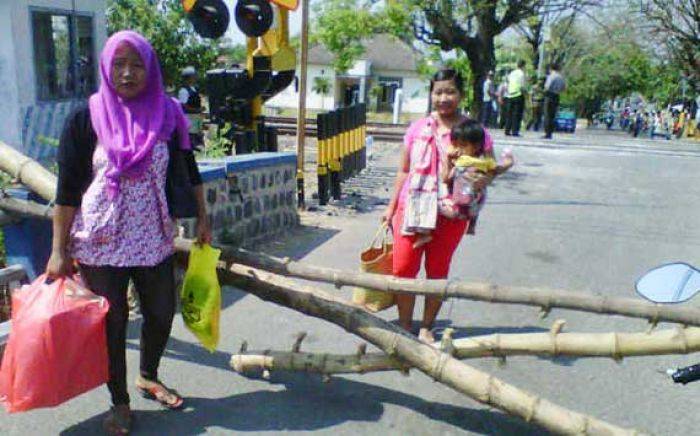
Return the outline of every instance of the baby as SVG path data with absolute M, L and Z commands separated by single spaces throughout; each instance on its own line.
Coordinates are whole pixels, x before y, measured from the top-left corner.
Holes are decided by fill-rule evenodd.
M 485 200 L 485 192 L 474 188 L 474 181 L 480 176 L 486 174 L 494 176 L 501 174 L 509 170 L 515 164 L 511 150 L 505 150 L 501 157 L 501 162 L 497 163 L 492 156 L 492 152 L 486 153 L 484 149 L 485 135 L 484 129 L 479 122 L 469 119 L 465 119 L 453 127 L 451 133 L 451 146 L 447 149 L 446 158 L 442 163 L 441 180 L 443 184 L 443 190 L 447 190 L 447 195 L 441 196 L 439 203 L 439 213 L 448 218 L 469 219 L 468 233 L 473 234 L 477 216 Z M 414 244 L 416 248 L 426 244 L 433 239 L 431 232 L 418 233 Z

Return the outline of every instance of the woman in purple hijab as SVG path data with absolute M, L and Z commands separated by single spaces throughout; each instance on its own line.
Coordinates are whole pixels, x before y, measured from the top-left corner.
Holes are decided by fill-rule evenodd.
M 147 40 L 134 31 L 120 31 L 107 40 L 100 59 L 101 84 L 97 92 L 90 97 L 87 107 L 79 109 L 68 118 L 61 137 L 57 159 L 59 166 L 52 253 L 47 268 L 50 278 L 71 275 L 75 264 L 90 289 L 108 299 L 107 331 L 110 379 L 108 384 L 113 406 L 105 421 L 105 429 L 111 434 L 128 434 L 131 420 L 126 378 L 126 332 L 128 320 L 127 288 L 131 279 L 139 296 L 143 319 L 141 341 L 140 373 L 136 380 L 136 389 L 142 396 L 154 400 L 169 409 L 180 409 L 184 401 L 177 392 L 165 386 L 158 378 L 159 363 L 169 337 L 176 304 L 173 260 L 175 227 L 166 193 L 166 182 L 174 176 L 171 171 L 174 153 L 184 155 L 188 170 L 185 176 L 193 188 L 197 201 L 197 238 L 199 243 L 209 243 L 211 238 L 200 177 L 189 142 L 188 123 L 179 103 L 165 94 L 157 55 Z

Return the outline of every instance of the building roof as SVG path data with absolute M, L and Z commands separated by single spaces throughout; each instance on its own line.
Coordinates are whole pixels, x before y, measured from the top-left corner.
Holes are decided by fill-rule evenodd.
M 373 69 L 411 71 L 416 71 L 420 57 L 418 53 L 410 46 L 391 35 L 387 34 L 379 34 L 365 41 L 364 45 L 365 49 L 365 53 L 360 57 L 360 60 L 370 60 Z M 309 49 L 308 61 L 310 64 L 325 65 L 330 65 L 334 57 L 323 45 L 317 44 Z

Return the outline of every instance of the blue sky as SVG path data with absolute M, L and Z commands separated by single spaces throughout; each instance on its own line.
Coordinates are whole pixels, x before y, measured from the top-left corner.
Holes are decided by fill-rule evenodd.
M 245 35 L 238 29 L 233 16 L 235 10 L 236 0 L 224 0 L 228 7 L 231 17 L 231 22 L 227 31 L 226 36 L 230 38 L 234 44 L 245 44 Z M 290 36 L 298 34 L 301 28 L 301 5 L 298 9 L 290 14 Z

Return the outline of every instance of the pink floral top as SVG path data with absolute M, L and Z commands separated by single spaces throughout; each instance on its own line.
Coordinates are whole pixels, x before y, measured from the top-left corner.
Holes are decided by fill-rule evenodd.
M 83 196 L 81 207 L 76 214 L 71 230 L 71 255 L 80 263 L 93 266 L 114 266 L 119 267 L 154 266 L 160 263 L 174 252 L 174 244 L 175 228 L 169 214 L 165 192 L 166 175 L 169 156 L 167 143 L 161 142 L 154 147 L 150 167 L 138 178 L 121 177 L 118 195 L 112 200 L 108 200 L 106 179 L 107 157 L 103 147 L 98 143 L 93 156 L 93 180 Z

